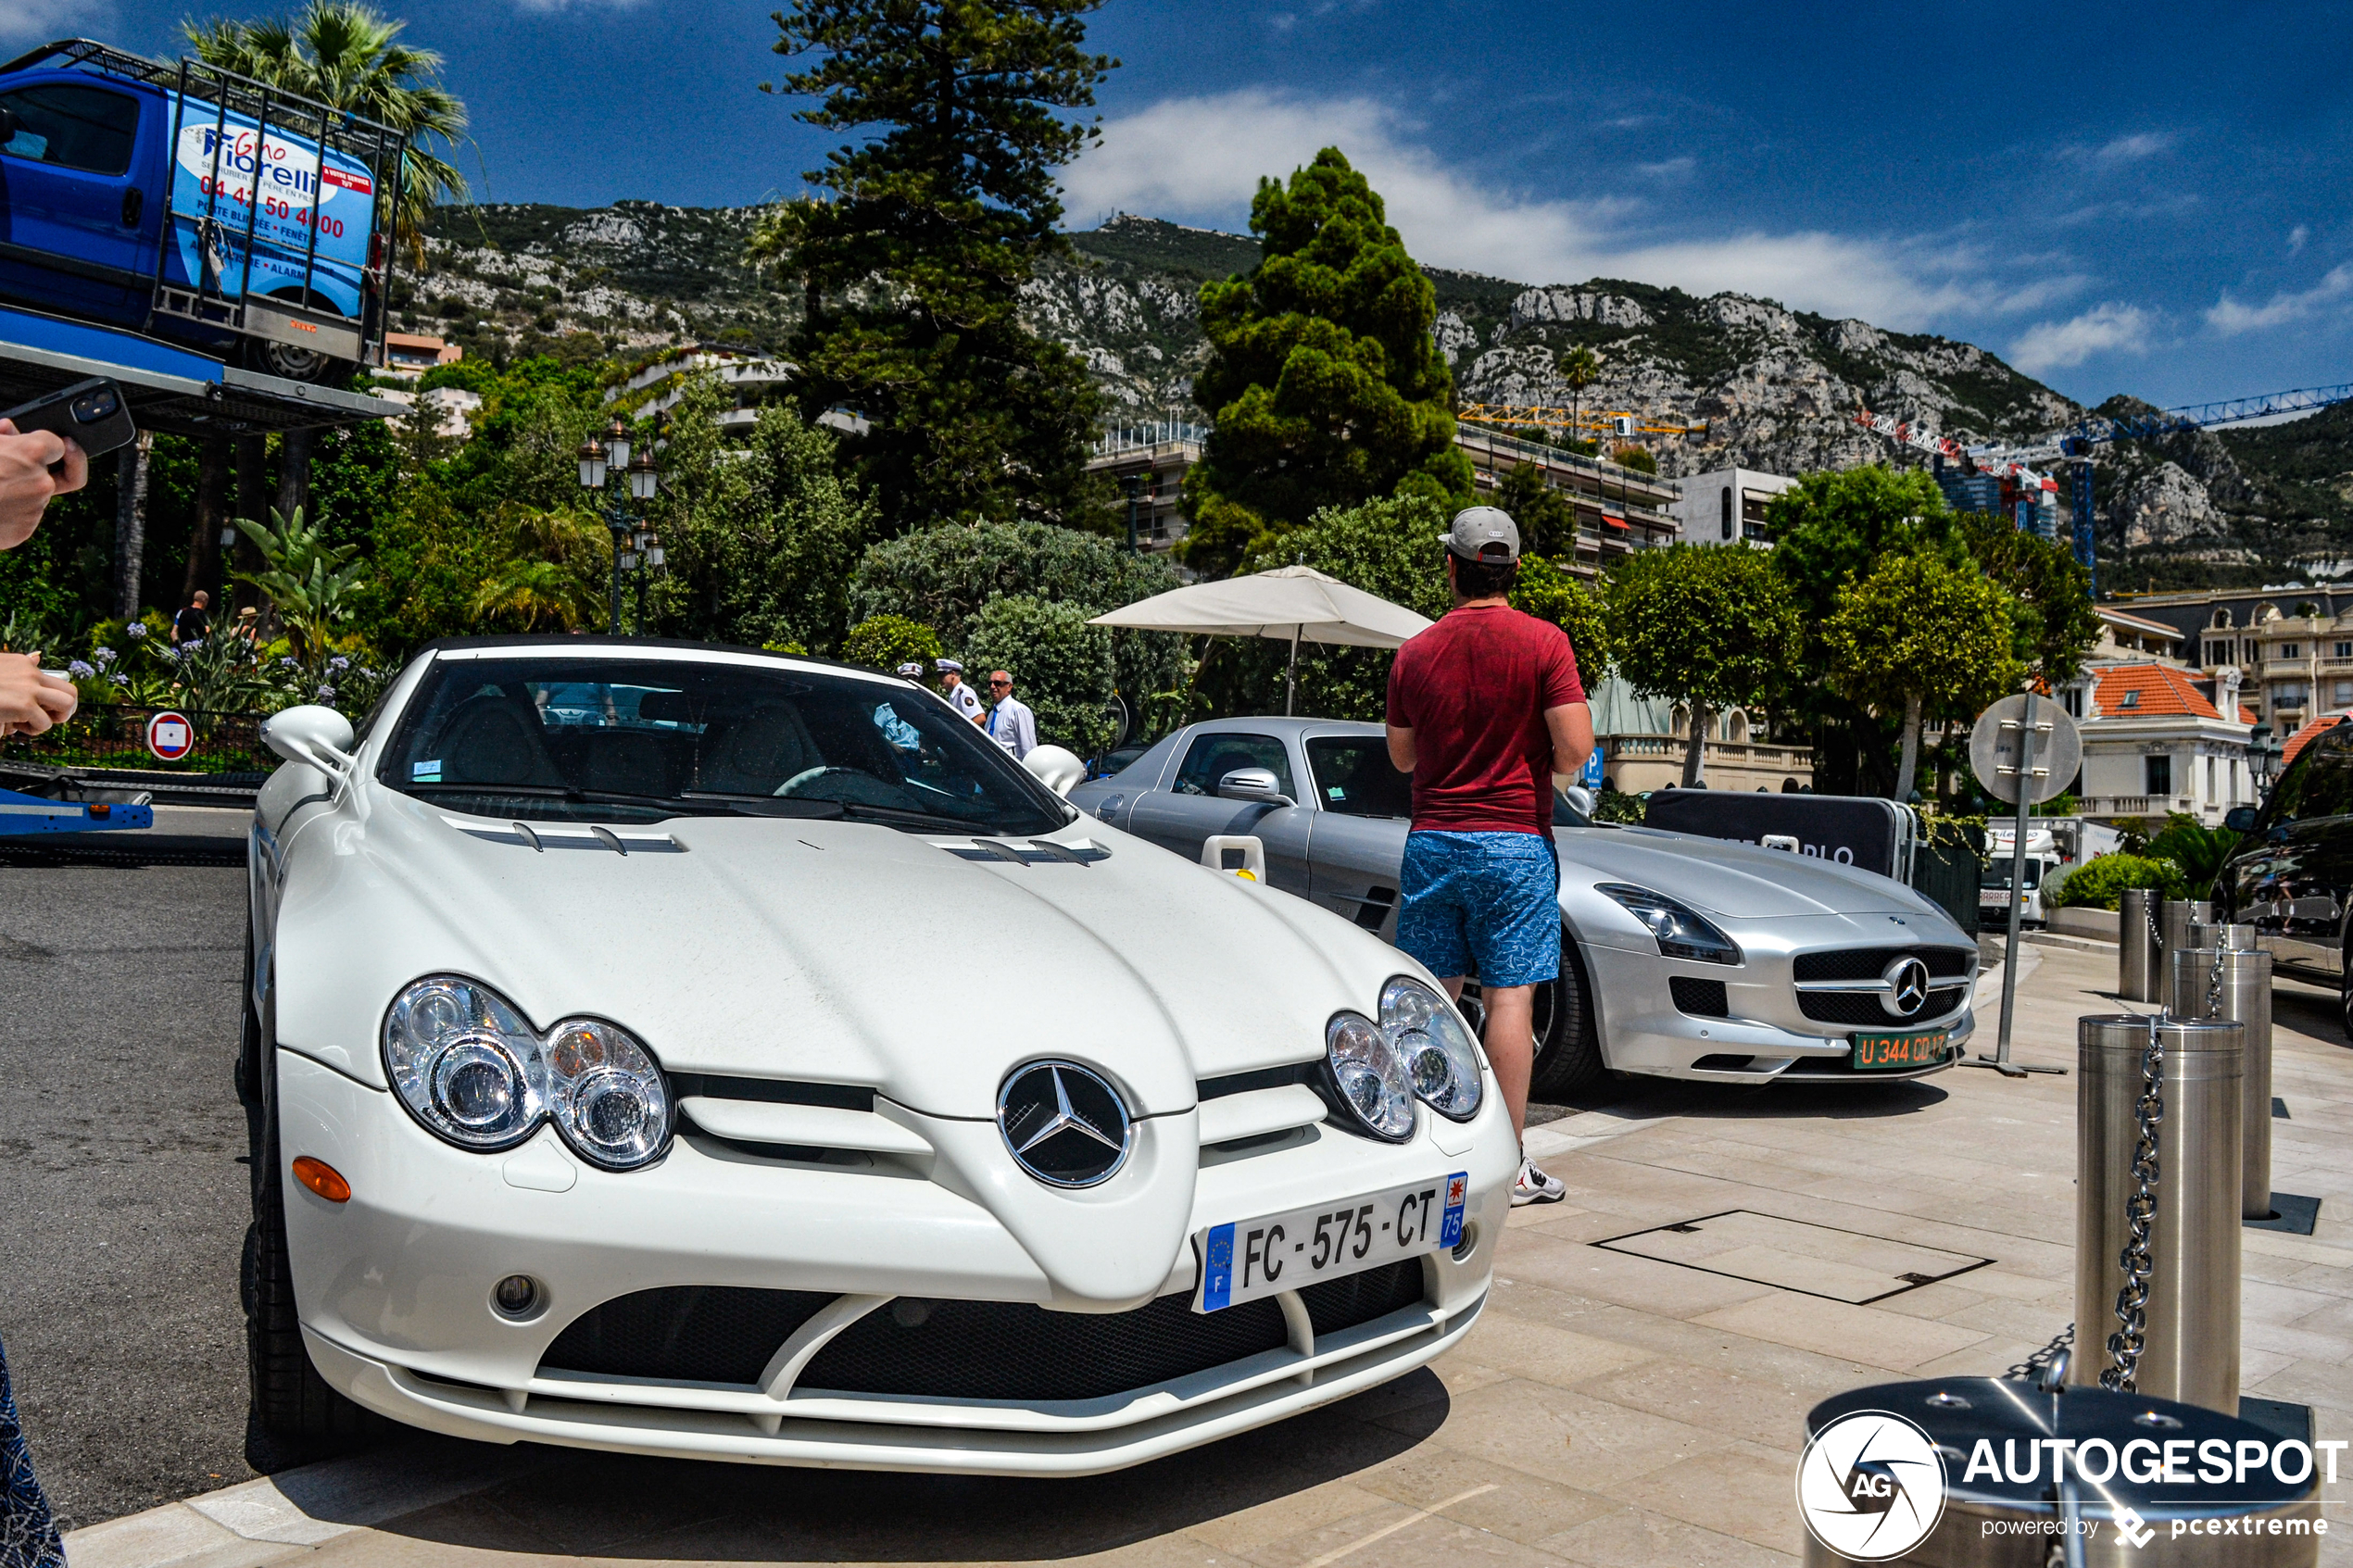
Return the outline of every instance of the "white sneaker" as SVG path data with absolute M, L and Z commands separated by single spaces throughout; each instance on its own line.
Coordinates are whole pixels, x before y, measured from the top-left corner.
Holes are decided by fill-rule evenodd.
M 1511 1202 L 1514 1207 L 1562 1201 L 1566 1196 L 1566 1187 L 1562 1182 L 1537 1168 L 1525 1156 L 1513 1188 Z

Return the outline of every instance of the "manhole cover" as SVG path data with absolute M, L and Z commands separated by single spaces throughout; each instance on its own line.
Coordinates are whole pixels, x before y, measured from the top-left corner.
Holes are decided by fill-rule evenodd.
M 1868 1304 L 1981 1268 L 1994 1261 L 1737 1209 L 1604 1240 L 1592 1244 L 1612 1250 L 1851 1304 Z

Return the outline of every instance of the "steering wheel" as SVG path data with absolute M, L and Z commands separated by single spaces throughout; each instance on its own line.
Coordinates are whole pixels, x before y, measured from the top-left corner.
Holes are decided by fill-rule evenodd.
M 830 774 L 846 773 L 864 777 L 862 770 L 832 765 L 822 765 L 807 769 L 788 779 L 773 792 L 774 797 L 792 797 L 802 786 L 815 782 Z

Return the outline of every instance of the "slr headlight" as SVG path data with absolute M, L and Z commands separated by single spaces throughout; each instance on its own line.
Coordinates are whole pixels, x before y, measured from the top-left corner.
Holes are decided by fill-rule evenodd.
M 1380 1026 L 1401 1060 L 1415 1094 L 1441 1114 L 1456 1121 L 1468 1121 L 1478 1112 L 1484 1094 L 1480 1057 L 1459 1013 L 1444 997 L 1417 980 L 1399 975 L 1384 985 L 1380 999 Z
M 1596 889 L 1624 908 L 1651 932 L 1663 956 L 1730 965 L 1743 963 L 1743 956 L 1737 946 L 1704 917 L 1679 901 L 1633 884 L 1602 884 Z
M 550 1031 L 548 1049 L 551 1113 L 560 1134 L 585 1159 L 610 1169 L 630 1169 L 653 1158 L 664 1147 L 671 1126 L 671 1098 L 661 1073 L 644 1047 L 624 1030 L 597 1019 L 565 1020 Z
M 552 1120 L 568 1145 L 591 1163 L 615 1171 L 644 1165 L 663 1152 L 671 1135 L 673 1101 L 665 1080 L 649 1052 L 628 1033 L 604 1021 L 571 1018 L 541 1036 L 509 1000 L 476 981 L 441 974 L 419 980 L 401 991 L 384 1018 L 382 1054 L 396 1097 L 424 1128 L 460 1148 L 486 1152 L 515 1147 L 529 1138 L 543 1120 Z
M 1386 1141 L 1402 1142 L 1411 1136 L 1415 1126 L 1413 1092 L 1406 1071 L 1389 1037 L 1367 1019 L 1350 1011 L 1335 1015 L 1327 1025 L 1327 1067 L 1332 1085 L 1345 1108 L 1365 1131 Z
M 395 1001 L 383 1026 L 385 1069 L 401 1101 L 427 1129 L 460 1148 L 485 1151 L 510 1148 L 528 1138 L 545 1114 L 547 1083 L 539 1040 L 516 1009 L 490 989 L 455 976 L 434 976 L 411 984 Z

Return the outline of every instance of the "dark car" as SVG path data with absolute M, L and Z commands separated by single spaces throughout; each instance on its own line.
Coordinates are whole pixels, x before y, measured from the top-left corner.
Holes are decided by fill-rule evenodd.
M 2261 808 L 2238 807 L 2225 818 L 2225 826 L 2247 835 L 2219 873 L 2214 892 L 2218 913 L 2226 920 L 2257 927 L 2259 945 L 2273 955 L 2274 973 L 2338 988 L 2348 1036 L 2353 1038 L 2353 985 L 2348 985 L 2347 957 L 2348 906 L 2353 903 L 2353 724 L 2341 723 L 2310 742 L 2284 772 Z

